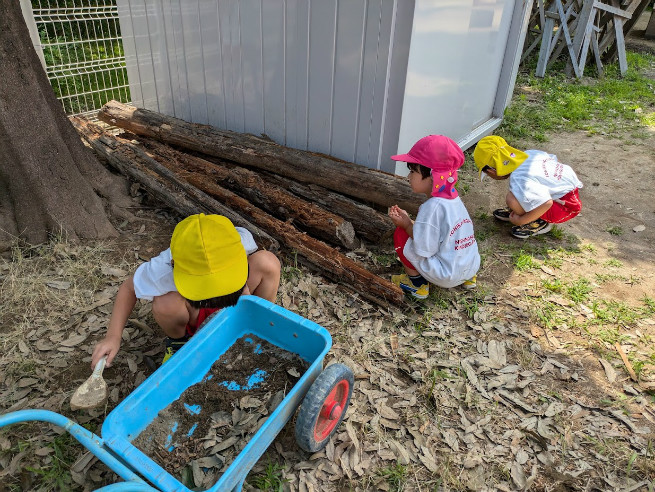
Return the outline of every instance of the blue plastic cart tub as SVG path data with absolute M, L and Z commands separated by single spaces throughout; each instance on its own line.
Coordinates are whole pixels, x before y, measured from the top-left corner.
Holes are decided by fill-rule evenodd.
M 56 413 L 43 410 L 24 410 L 0 416 L 0 427 L 13 423 L 37 420 L 50 422 L 63 427 L 127 482 L 121 482 L 99 490 L 127 490 L 190 491 L 131 442 L 156 418 L 159 412 L 178 399 L 187 388 L 203 380 L 216 360 L 240 338 L 252 334 L 290 352 L 297 354 L 310 365 L 307 370 L 214 485 L 208 492 L 240 490 L 248 473 L 295 412 L 312 384 L 321 372 L 323 359 L 331 347 L 331 336 L 325 328 L 283 308 L 255 296 L 242 296 L 236 306 L 221 310 L 170 359 L 146 380 L 108 415 L 102 427 L 100 438 L 68 419 Z M 259 370 L 253 367 L 253 375 Z

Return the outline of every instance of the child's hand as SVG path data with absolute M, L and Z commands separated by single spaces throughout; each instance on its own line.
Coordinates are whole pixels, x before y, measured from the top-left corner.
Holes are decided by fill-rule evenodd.
M 396 227 L 399 227 L 405 229 L 411 226 L 412 222 L 407 212 L 396 205 L 389 208 L 388 215 Z
M 121 339 L 105 338 L 95 346 L 92 356 L 91 366 L 93 369 L 103 356 L 107 355 L 106 367 L 110 367 L 112 362 L 116 355 L 120 347 Z

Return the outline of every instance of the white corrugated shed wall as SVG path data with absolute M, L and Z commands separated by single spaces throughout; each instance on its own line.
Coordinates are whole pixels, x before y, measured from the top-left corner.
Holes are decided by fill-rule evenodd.
M 279 144 L 332 155 L 342 159 L 393 172 L 388 156 L 396 152 L 414 7 L 413 0 L 118 0 L 132 98 L 135 105 L 191 121 L 236 131 L 267 135 Z

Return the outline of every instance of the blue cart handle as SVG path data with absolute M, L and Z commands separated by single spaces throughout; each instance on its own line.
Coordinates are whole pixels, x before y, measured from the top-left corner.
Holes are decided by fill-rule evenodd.
M 95 490 L 95 492 L 158 492 L 158 490 L 153 488 L 148 485 L 144 483 L 128 482 L 122 482 L 110 485 Z
M 122 483 L 114 484 L 111 489 L 106 487 L 101 490 L 144 491 L 150 491 L 157 490 L 148 486 L 142 478 L 137 475 L 123 462 L 110 452 L 105 449 L 103 439 L 64 416 L 48 410 L 21 410 L 0 416 L 0 428 L 16 423 L 35 421 L 39 421 L 51 423 L 64 429 L 73 437 L 111 469 L 125 480 L 132 483 Z M 138 486 L 142 488 L 122 488 L 114 486 L 133 487 Z

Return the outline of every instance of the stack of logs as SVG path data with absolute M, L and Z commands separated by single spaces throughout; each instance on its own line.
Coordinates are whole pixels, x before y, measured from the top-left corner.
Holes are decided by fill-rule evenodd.
M 403 303 L 403 293 L 397 286 L 369 271 L 327 243 L 346 249 L 357 249 L 362 238 L 376 245 L 388 240 L 393 231 L 393 224 L 387 216 L 362 202 L 387 207 L 396 204 L 415 214 L 421 202 L 421 195 L 414 194 L 405 179 L 326 156 L 280 146 L 267 139 L 191 123 L 144 109 L 139 109 L 111 100 L 98 114 L 99 119 L 127 131 L 116 136 L 88 120 L 72 117 L 71 121 L 82 137 L 104 161 L 145 188 L 147 192 L 181 214 L 214 213 L 226 216 L 235 224 L 251 231 L 260 247 L 275 250 L 283 247 L 296 252 L 327 278 L 347 285 L 368 300 L 381 305 Z

